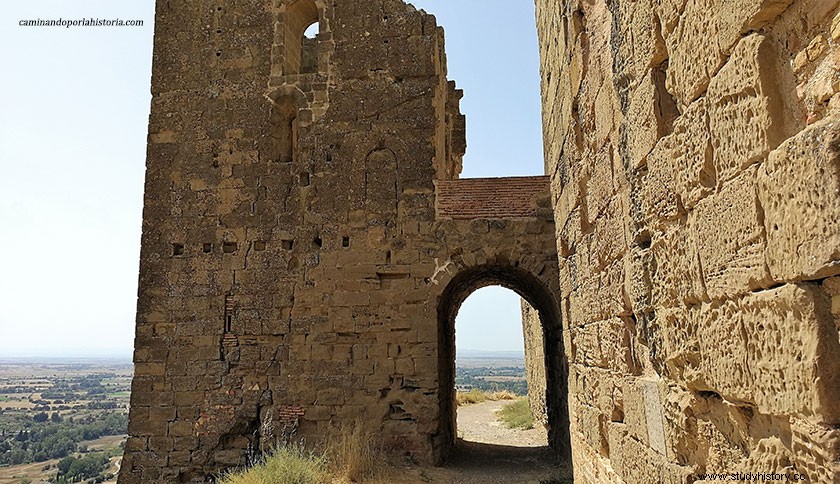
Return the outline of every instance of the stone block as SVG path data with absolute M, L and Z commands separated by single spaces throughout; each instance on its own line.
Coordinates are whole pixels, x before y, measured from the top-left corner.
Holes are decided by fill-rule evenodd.
M 161 362 L 151 363 L 153 362 L 143 362 L 135 364 L 135 375 L 139 376 L 162 377 L 165 373 L 165 364 Z
M 747 336 L 747 347 L 751 361 L 750 393 L 765 413 L 790 415 L 797 414 L 813 420 L 834 423 L 840 422 L 840 346 L 832 319 L 825 312 L 826 301 L 820 290 L 810 285 L 788 285 L 777 289 L 756 294 L 741 301 L 739 309 Z
M 694 306 L 690 308 L 669 308 L 656 311 L 656 324 L 661 330 L 655 342 L 661 348 L 657 352 L 661 357 L 665 366 L 665 375 L 689 388 L 703 388 L 703 384 L 697 382 L 702 379 L 701 354 L 700 343 L 697 336 L 700 306 Z
M 177 407 L 173 406 L 153 406 L 149 408 L 149 418 L 153 420 L 160 421 L 170 421 L 175 420 L 176 416 L 176 411 Z
M 630 335 L 628 326 L 621 318 L 613 318 L 609 320 L 592 323 L 579 327 L 571 329 L 572 339 L 572 346 L 570 350 L 572 361 L 579 364 L 624 372 L 628 372 L 632 365 L 632 356 L 630 352 Z
M 690 218 L 690 225 L 694 230 L 702 270 L 704 274 L 707 293 L 713 299 L 725 298 L 769 285 L 769 276 L 765 263 L 765 238 L 762 212 L 756 194 L 756 168 L 752 167 L 736 179 L 729 182 L 716 195 L 708 197 L 699 203 Z
M 738 43 L 728 61 L 709 84 L 708 95 L 710 128 L 714 153 L 714 161 L 718 182 L 722 183 L 737 176 L 748 166 L 762 160 L 786 138 L 786 116 L 790 115 L 782 85 L 785 67 L 781 63 L 779 50 L 768 37 L 758 34 L 751 34 Z
M 757 31 L 787 8 L 794 0 L 686 0 L 682 9 L 679 1 L 661 2 L 657 9 L 660 14 L 667 50 L 669 54 L 668 88 L 683 106 L 688 105 L 711 87 L 709 82 L 719 70 L 734 46 L 746 32 Z
M 628 257 L 625 257 L 624 262 L 625 285 L 624 292 L 630 304 L 630 308 L 634 314 L 638 314 L 649 312 L 652 298 L 653 289 L 651 279 L 651 272 L 653 260 L 652 255 L 650 250 L 635 246 L 630 249 Z
M 170 437 L 150 437 L 148 446 L 149 450 L 161 455 L 165 454 L 172 450 L 174 443 L 174 439 Z
M 648 446 L 661 455 L 666 455 L 665 442 L 665 435 L 662 411 L 662 405 L 660 399 L 660 391 L 659 382 L 646 379 L 640 379 L 639 384 L 643 393 L 643 397 L 645 409 L 645 419 L 647 430 Z
M 620 408 L 623 404 L 621 392 L 621 376 L 616 372 L 595 367 L 587 367 L 575 364 L 570 366 L 569 393 L 585 404 L 596 407 L 606 420 L 620 420 Z
M 616 422 L 609 422 L 607 425 L 607 436 L 609 451 L 609 458 L 611 466 L 616 474 L 622 475 L 623 471 L 623 443 L 628 434 L 625 424 Z
M 662 326 L 665 334 L 662 352 L 674 372 L 670 375 L 694 391 L 712 391 L 732 402 L 745 402 L 756 407 L 759 412 L 774 415 L 796 415 L 813 422 L 837 422 L 840 418 L 840 344 L 833 319 L 827 311 L 827 299 L 818 286 L 802 284 L 784 286 L 751 294 L 721 303 L 702 304 L 690 310 L 672 313 Z
M 575 463 L 574 468 L 574 482 L 578 482 L 612 484 L 622 484 L 625 482 L 613 469 L 605 457 L 601 455 L 598 451 L 589 447 L 578 434 L 572 434 L 572 456 Z
M 706 443 L 697 437 L 696 428 L 696 415 L 704 410 L 692 393 L 685 391 L 682 387 L 665 379 L 659 389 L 662 406 L 662 415 L 666 455 L 670 461 L 682 463 L 691 462 L 693 457 Z
M 156 421 L 137 417 L 129 420 L 129 435 L 140 437 L 145 437 L 157 435 L 165 435 L 166 433 L 167 422 L 163 421 Z
M 625 429 L 628 435 L 642 443 L 647 445 L 648 441 L 648 432 L 645 413 L 645 397 L 644 388 L 637 377 L 626 377 L 622 383 L 622 388 L 624 399 L 624 419 Z
M 729 52 L 733 44 L 747 32 L 758 31 L 781 14 L 792 4 L 795 0 L 717 0 L 715 13 L 719 27 L 721 49 L 725 52 Z
M 706 291 L 696 237 L 693 228 L 678 221 L 665 226 L 664 231 L 654 233 L 650 248 L 653 269 L 650 275 L 653 303 L 659 307 L 671 307 L 688 304 L 694 304 L 707 299 Z
M 144 452 L 135 452 L 133 456 L 136 466 L 143 468 L 158 468 L 165 467 L 166 463 L 165 453 L 164 455 L 149 451 Z
M 681 149 L 674 136 L 666 136 L 660 140 L 648 156 L 638 189 L 638 193 L 632 195 L 638 198 L 645 224 L 653 228 L 660 228 L 669 222 L 676 220 L 681 216 L 684 210 L 679 197 L 675 153 Z
M 603 79 L 603 85 L 596 87 L 593 109 L 594 130 L 593 134 L 598 145 L 600 145 L 610 138 L 618 128 L 617 124 L 620 113 L 619 105 L 615 89 L 612 88 L 612 83 L 607 79 Z
M 840 430 L 835 426 L 824 426 L 798 420 L 793 420 L 791 428 L 792 440 L 789 444 L 795 468 L 799 473 L 806 475 L 808 480 L 812 482 L 823 482 L 833 484 L 840 484 Z
M 767 235 L 766 259 L 773 279 L 777 281 L 789 281 L 820 278 L 840 273 L 840 182 L 840 116 L 833 116 L 809 127 L 772 152 L 758 173 L 758 194 L 764 215 L 764 225 Z
M 594 222 L 610 205 L 613 200 L 616 189 L 614 175 L 616 168 L 614 164 L 612 149 L 611 144 L 605 144 L 594 156 L 591 167 L 587 171 L 584 176 L 586 189 L 585 196 L 587 222 Z
M 630 79 L 637 81 L 643 78 L 649 69 L 658 66 L 668 57 L 662 33 L 661 21 L 654 11 L 659 2 L 645 0 L 630 2 L 622 2 L 618 4 L 620 22 L 618 27 L 621 31 L 620 35 L 621 41 L 616 61 L 623 63 L 621 72 Z
M 714 163 L 708 115 L 708 107 L 706 97 L 702 97 L 688 106 L 680 117 L 674 121 L 672 158 L 675 175 L 675 189 L 683 206 L 689 210 L 696 206 L 697 202 L 714 191 L 717 183 L 717 175 Z
M 627 221 L 624 196 L 616 195 L 610 199 L 609 203 L 598 220 L 592 221 L 593 232 L 587 239 L 589 260 L 588 269 L 593 272 L 602 271 L 625 255 L 628 249 Z
M 141 451 L 148 450 L 148 439 L 144 438 L 136 437 L 129 437 L 126 442 L 125 447 L 128 451 Z
M 673 121 L 678 114 L 672 98 L 666 90 L 664 85 L 665 75 L 662 71 L 655 69 L 645 73 L 629 100 L 629 105 L 624 124 L 626 142 L 625 146 L 631 166 L 636 167 L 641 165 L 643 161 L 656 145 L 661 138 L 671 132 Z
M 221 450 L 213 453 L 213 457 L 216 464 L 225 467 L 235 467 L 244 465 L 246 456 L 244 450 L 233 449 L 228 450 Z
M 662 476 L 667 460 L 662 456 L 653 451 L 643 443 L 629 437 L 624 440 L 622 451 L 623 472 L 622 477 L 626 483 L 654 483 L 665 482 Z
M 178 421 L 170 422 L 168 425 L 168 431 L 167 435 L 172 437 L 176 437 L 191 436 L 194 432 L 194 428 L 192 422 L 180 420 Z
M 198 405 L 204 402 L 204 391 L 176 391 L 174 394 L 174 403 L 179 406 L 186 405 Z
M 607 441 L 605 416 L 596 408 L 579 402 L 575 407 L 574 417 L 575 419 L 574 427 L 580 434 L 584 440 L 590 447 L 603 455 L 607 455 Z
M 719 27 L 716 15 L 709 15 L 716 7 L 716 0 L 687 0 L 674 30 L 665 38 L 669 59 L 667 87 L 682 106 L 688 105 L 700 96 L 707 89 L 709 81 L 723 63 L 724 58 L 719 41 Z
M 660 399 L 661 387 L 661 381 L 644 378 L 627 377 L 623 382 L 624 406 L 624 420 L 626 433 L 656 452 L 664 456 L 666 455 L 666 445 L 665 422 L 663 414 L 663 406 Z
M 609 319 L 613 317 L 629 315 L 629 311 L 625 304 L 623 289 L 624 284 L 623 261 L 616 261 L 601 272 L 585 278 L 581 282 L 579 287 L 572 291 L 570 298 L 571 320 L 568 325 L 577 326 L 597 321 Z
M 169 453 L 168 462 L 169 466 L 185 466 L 189 465 L 190 461 L 191 454 L 189 450 L 183 450 L 179 451 L 174 451 Z

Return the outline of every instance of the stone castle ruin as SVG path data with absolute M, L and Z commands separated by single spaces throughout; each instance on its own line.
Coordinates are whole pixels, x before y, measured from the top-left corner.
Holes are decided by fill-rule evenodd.
M 425 463 L 443 463 L 454 446 L 454 317 L 462 301 L 475 289 L 497 283 L 522 295 L 529 377 L 544 379 L 530 399 L 550 428 L 549 441 L 559 458 L 573 462 L 576 482 L 684 483 L 705 472 L 798 472 L 813 482 L 840 482 L 840 9 L 838 0 L 536 0 L 541 48 L 546 177 L 458 179 L 466 146 L 459 90 L 447 79 L 443 31 L 431 16 L 399 0 L 198 1 L 157 3 L 155 43 L 130 431 L 119 482 L 200 482 L 290 434 L 316 444 L 350 425 L 361 425 L 394 452 Z M 313 39 L 303 33 L 317 21 L 320 31 Z

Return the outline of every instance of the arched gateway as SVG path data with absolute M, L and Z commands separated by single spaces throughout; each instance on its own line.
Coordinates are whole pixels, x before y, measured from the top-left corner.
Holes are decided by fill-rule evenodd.
M 129 436 L 119 482 L 197 482 L 223 469 L 244 464 L 249 456 L 292 434 L 314 444 L 358 424 L 393 451 L 427 463 L 444 461 L 455 440 L 453 318 L 465 296 L 482 285 L 499 284 L 517 291 L 539 311 L 548 385 L 546 396 L 552 444 L 564 458 L 570 455 L 558 264 L 548 177 L 458 180 L 465 143 L 465 121 L 458 108 L 461 92 L 447 79 L 442 34 L 433 17 L 398 0 L 342 1 L 287 0 L 271 2 L 158 2 L 137 325 Z M 306 26 L 319 22 L 316 39 L 301 39 Z
M 561 459 L 570 461 L 571 451 L 569 436 L 569 427 L 567 386 L 568 370 L 563 350 L 562 325 L 559 306 L 554 295 L 557 288 L 557 273 L 543 265 L 537 275 L 520 266 L 518 261 L 497 261 L 463 268 L 452 278 L 439 299 L 438 316 L 441 338 L 438 344 L 440 380 L 440 406 L 441 410 L 439 435 L 445 440 L 443 448 L 454 442 L 456 416 L 454 389 L 455 367 L 455 317 L 461 304 L 475 290 L 491 285 L 499 285 L 515 291 L 537 311 L 539 328 L 534 328 L 542 337 L 535 343 L 543 345 L 537 355 L 544 355 L 544 362 L 535 361 L 528 364 L 545 364 L 545 395 L 540 396 L 546 404 L 546 420 L 548 424 L 549 442 Z M 488 323 L 488 331 L 492 331 L 492 322 Z

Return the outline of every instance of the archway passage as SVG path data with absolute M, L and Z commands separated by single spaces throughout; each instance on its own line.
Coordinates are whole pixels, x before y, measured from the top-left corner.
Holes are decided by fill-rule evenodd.
M 463 441 L 517 447 L 547 447 L 547 423 L 544 417 L 545 399 L 545 371 L 541 328 L 536 311 L 516 293 L 500 286 L 488 286 L 476 290 L 464 301 L 456 316 L 456 373 L 455 384 L 457 407 L 457 419 L 456 424 L 458 439 Z M 530 351 L 525 351 L 524 341 L 528 337 Z M 535 396 L 532 400 L 528 398 L 529 393 Z
M 494 263 L 465 269 L 452 278 L 440 297 L 438 306 L 439 356 L 439 388 L 440 422 L 438 434 L 441 458 L 445 459 L 452 454 L 457 442 L 457 412 L 455 398 L 455 319 L 459 309 L 468 296 L 478 289 L 493 285 L 505 287 L 517 293 L 537 311 L 542 332 L 546 385 L 545 396 L 548 427 L 548 443 L 553 455 L 563 462 L 571 463 L 571 450 L 569 428 L 567 382 L 567 368 L 563 348 L 561 315 L 556 299 L 545 283 L 536 276 L 513 264 Z

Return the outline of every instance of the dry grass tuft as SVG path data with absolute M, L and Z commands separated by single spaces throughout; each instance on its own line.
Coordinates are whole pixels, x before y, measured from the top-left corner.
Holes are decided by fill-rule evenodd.
M 502 391 L 493 392 L 489 395 L 491 395 L 490 400 L 498 401 L 501 400 L 515 400 L 521 397 L 507 390 Z
M 474 388 L 467 392 L 456 392 L 456 401 L 458 406 L 462 406 L 471 404 L 480 403 L 487 401 L 512 400 L 519 398 L 518 396 L 507 390 L 492 392 L 487 392 Z
M 325 454 L 330 463 L 331 472 L 335 477 L 353 482 L 361 482 L 382 477 L 387 469 L 387 463 L 383 452 L 370 436 L 362 432 L 361 425 L 357 423 L 349 429 L 343 429 L 339 437 L 330 441 L 327 447 Z
M 223 475 L 220 480 L 220 484 L 295 484 L 360 483 L 385 482 L 389 468 L 386 458 L 380 448 L 374 444 L 375 440 L 370 435 L 363 433 L 362 426 L 357 423 L 351 427 L 346 427 L 319 452 L 308 450 L 299 444 L 280 445 L 267 454 L 254 466 L 244 470 L 240 469 Z
M 244 471 L 236 471 L 223 475 L 219 484 L 260 484 L 273 483 L 296 484 L 324 484 L 330 482 L 327 461 L 325 457 L 307 450 L 300 445 L 288 445 L 275 448 L 256 465 Z

